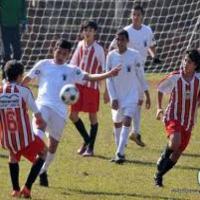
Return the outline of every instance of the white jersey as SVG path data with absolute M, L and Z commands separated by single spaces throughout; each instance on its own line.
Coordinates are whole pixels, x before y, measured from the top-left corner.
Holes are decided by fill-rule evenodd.
M 117 99 L 121 108 L 128 106 L 134 103 L 138 103 L 139 98 L 140 100 L 141 94 L 143 97 L 143 91 L 147 90 L 148 88 L 147 84 L 145 80 L 144 75 L 142 68 L 142 62 L 139 54 L 138 51 L 132 49 L 128 49 L 122 54 L 119 53 L 117 49 L 116 49 L 108 53 L 106 67 L 107 71 L 111 69 L 120 64 L 122 65 L 122 68 L 118 75 L 118 76 L 107 79 L 107 87 L 109 95 L 111 99 L 112 100 Z
M 152 30 L 149 26 L 142 24 L 142 26 L 139 30 L 134 28 L 132 24 L 129 25 L 123 28 L 128 32 L 129 38 L 129 40 L 128 47 L 134 49 L 138 50 L 141 56 L 143 64 L 145 63 L 148 55 L 148 50 L 150 47 L 155 45 L 155 41 L 154 36 Z M 116 47 L 116 40 L 114 39 L 111 44 L 111 46 Z
M 32 79 L 38 79 L 38 83 L 39 87 L 38 92 L 38 96 L 36 102 L 37 104 L 42 105 L 49 107 L 59 114 L 59 115 L 65 119 L 66 119 L 67 115 L 67 110 L 66 106 L 61 100 L 59 97 L 59 94 L 62 87 L 66 84 L 81 83 L 86 73 L 84 72 L 79 68 L 72 65 L 65 64 L 61 65 L 56 64 L 53 59 L 46 59 L 38 62 L 30 71 L 30 72 L 26 75 Z

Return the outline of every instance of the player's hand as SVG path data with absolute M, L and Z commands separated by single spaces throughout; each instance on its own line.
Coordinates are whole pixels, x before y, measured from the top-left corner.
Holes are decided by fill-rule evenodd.
M 153 64 L 155 65 L 163 63 L 162 62 L 159 57 L 154 57 L 153 60 Z
M 20 23 L 20 32 L 23 33 L 27 32 L 28 30 L 28 25 L 27 20 L 21 20 Z
M 41 113 L 36 113 L 35 116 L 35 120 L 36 128 L 38 128 L 44 130 L 46 127 L 46 123 L 44 119 L 42 117 Z
M 117 110 L 118 110 L 119 106 L 118 100 L 113 100 L 111 104 L 112 109 Z
M 117 76 L 119 72 L 121 69 L 121 65 L 122 64 L 118 65 L 112 69 L 110 71 L 110 76 L 112 77 L 113 76 Z
M 156 118 L 157 120 L 161 120 L 163 116 L 163 112 L 164 114 L 163 109 L 157 109 Z
M 139 99 L 137 106 L 138 104 L 138 106 L 142 106 L 143 102 L 143 100 Z
M 145 104 L 146 109 L 150 109 L 151 105 L 151 101 L 150 98 L 147 98 Z
M 110 99 L 107 91 L 105 91 L 103 95 L 103 99 L 105 104 L 106 104 L 111 101 L 110 100 Z

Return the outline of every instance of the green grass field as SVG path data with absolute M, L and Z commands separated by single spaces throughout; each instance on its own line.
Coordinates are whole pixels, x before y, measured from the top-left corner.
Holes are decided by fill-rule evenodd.
M 142 135 L 147 146 L 144 148 L 139 147 L 134 143 L 130 141 L 126 150 L 126 156 L 128 160 L 124 165 L 117 165 L 108 161 L 113 157 L 115 150 L 114 140 L 112 132 L 112 123 L 109 105 L 101 105 L 101 109 L 99 113 L 99 120 L 100 124 L 95 151 L 95 157 L 91 158 L 84 158 L 76 154 L 77 149 L 81 145 L 81 140 L 77 132 L 69 121 L 66 126 L 65 131 L 58 150 L 57 155 L 49 170 L 49 175 L 50 187 L 46 188 L 40 187 L 37 179 L 32 191 L 32 199 L 43 200 L 109 200 L 150 199 L 155 200 L 159 199 L 164 200 L 185 200 L 187 199 L 196 200 L 200 199 L 200 186 L 197 180 L 197 173 L 200 166 L 200 134 L 200 127 L 198 122 L 193 132 L 190 144 L 184 154 L 179 161 L 174 169 L 168 173 L 164 179 L 164 183 L 165 187 L 162 189 L 154 187 L 153 180 L 153 175 L 156 168 L 155 164 L 160 153 L 167 141 L 164 134 L 163 123 L 155 120 L 156 104 L 156 94 L 155 85 L 160 78 L 159 75 L 148 75 L 151 85 L 151 89 L 152 107 L 150 111 L 143 110 L 142 117 Z M 11 199 L 10 194 L 11 186 L 8 167 L 7 152 L 1 149 L 0 150 L 0 200 L 7 200 Z M 22 159 L 21 164 L 21 171 L 20 182 L 22 186 L 29 170 L 30 164 L 26 160 Z M 88 119 L 86 115 L 82 115 L 84 120 L 88 125 Z

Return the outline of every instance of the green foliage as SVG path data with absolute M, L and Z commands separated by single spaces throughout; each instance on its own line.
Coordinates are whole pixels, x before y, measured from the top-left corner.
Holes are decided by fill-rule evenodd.
M 94 158 L 83 158 L 75 153 L 82 141 L 70 121 L 66 126 L 65 132 L 61 141 L 55 160 L 50 167 L 49 174 L 50 188 L 46 188 L 40 187 L 37 180 L 32 190 L 32 199 L 43 200 L 62 200 L 66 199 L 75 200 L 127 200 L 131 199 L 174 200 L 199 199 L 200 190 L 200 186 L 197 181 L 197 174 L 200 162 L 199 147 L 200 137 L 198 133 L 200 133 L 199 122 L 193 132 L 190 144 L 182 157 L 177 164 L 177 166 L 164 177 L 164 183 L 165 187 L 162 189 L 154 187 L 153 180 L 153 176 L 156 168 L 155 164 L 159 155 L 167 140 L 165 136 L 162 122 L 155 120 L 156 104 L 156 92 L 155 85 L 161 77 L 158 76 L 148 75 L 151 85 L 152 106 L 151 111 L 143 110 L 142 115 L 142 136 L 147 146 L 144 148 L 138 147 L 134 142 L 130 141 L 126 150 L 126 155 L 128 162 L 122 165 L 117 165 L 108 161 L 113 157 L 115 151 L 114 138 L 113 138 L 111 117 L 109 105 L 101 105 L 101 109 L 99 113 L 99 120 L 100 124 L 99 133 L 97 139 Z M 8 161 L 6 157 L 7 153 L 1 149 L 0 156 L 0 186 L 1 190 L 0 195 L 0 200 L 10 200 L 11 186 L 8 167 Z M 30 166 L 28 162 L 22 159 L 20 173 L 21 171 L 20 183 L 23 185 Z M 88 117 L 85 115 L 81 115 L 87 124 L 87 128 L 89 128 Z

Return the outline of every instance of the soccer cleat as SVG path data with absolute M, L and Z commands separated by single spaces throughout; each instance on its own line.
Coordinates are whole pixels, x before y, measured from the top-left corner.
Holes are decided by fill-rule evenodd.
M 138 145 L 142 147 L 145 147 L 145 143 L 141 140 L 141 135 L 137 134 L 131 133 L 129 137 L 129 139 L 133 141 Z
M 84 144 L 77 150 L 77 154 L 81 155 L 86 151 L 87 147 L 87 146 L 88 145 Z
M 12 197 L 21 197 L 21 195 L 20 190 L 13 190 L 11 194 Z
M 94 154 L 93 150 L 92 150 L 88 148 L 89 149 L 85 149 L 87 150 L 82 154 L 84 158 L 85 157 L 90 157 L 94 156 Z
M 20 193 L 20 197 L 27 198 L 31 198 L 31 190 L 30 190 L 25 186 L 24 185 Z
M 163 187 L 163 182 L 162 184 L 163 180 L 162 176 L 160 176 L 156 174 L 155 173 L 154 178 L 155 186 L 159 187 Z
M 116 158 L 115 156 L 115 161 L 113 161 L 117 164 L 123 164 L 125 161 L 125 155 L 120 155 L 120 153 L 117 153 Z
M 49 185 L 48 180 L 48 176 L 46 171 L 42 173 L 42 175 L 41 173 L 39 177 L 40 179 L 40 185 L 46 187 L 50 186 Z

